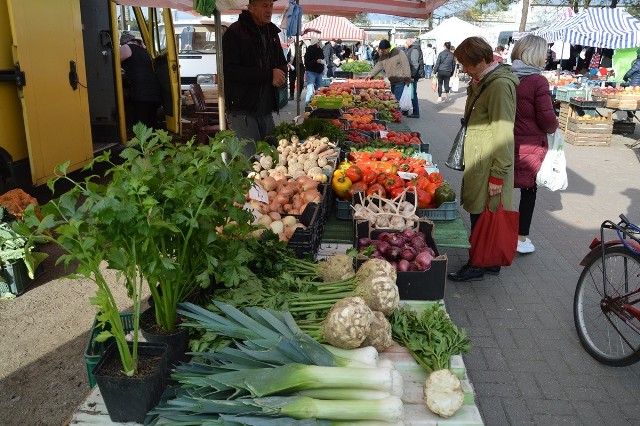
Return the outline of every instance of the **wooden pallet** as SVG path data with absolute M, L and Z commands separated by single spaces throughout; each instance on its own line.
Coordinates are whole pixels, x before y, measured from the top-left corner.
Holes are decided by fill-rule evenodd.
M 578 146 L 609 146 L 611 142 L 612 134 L 592 133 L 577 133 L 570 130 L 566 130 L 564 136 L 567 143 Z

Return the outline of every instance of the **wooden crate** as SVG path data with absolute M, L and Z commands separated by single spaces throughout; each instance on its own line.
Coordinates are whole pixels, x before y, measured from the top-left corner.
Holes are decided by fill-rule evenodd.
M 559 123 L 559 127 L 561 131 L 565 131 L 567 126 L 567 122 L 572 113 L 572 109 L 570 104 L 571 103 L 562 101 L 560 106 L 559 117 L 558 119 Z
M 564 135 L 566 143 L 578 146 L 610 146 L 612 136 L 611 133 L 607 134 L 585 133 L 577 133 L 570 130 L 566 130 Z
M 611 112 L 609 115 L 609 119 L 605 120 L 591 120 L 593 119 L 586 120 L 575 117 L 569 117 L 567 124 L 567 130 L 575 133 L 598 134 L 611 134 L 613 129 L 613 122 L 611 119 Z
M 605 120 L 587 119 L 580 119 L 575 116 L 570 116 L 567 121 L 567 127 L 565 131 L 565 141 L 570 144 L 577 145 L 606 146 L 610 145 L 613 129 L 612 113 L 610 112 Z

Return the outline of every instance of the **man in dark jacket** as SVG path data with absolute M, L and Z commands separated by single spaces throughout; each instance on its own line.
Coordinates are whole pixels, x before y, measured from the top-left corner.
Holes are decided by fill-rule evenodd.
M 225 94 L 227 114 L 231 125 L 238 137 L 260 141 L 272 134 L 275 126 L 272 115 L 273 111 L 279 112 L 279 89 L 286 85 L 286 76 L 287 64 L 278 35 L 280 29 L 271 22 L 273 4 L 273 0 L 250 0 L 247 9 L 242 11 L 237 22 L 231 24 L 225 33 L 222 40 L 224 60 Z M 246 145 L 245 154 L 252 156 L 255 152 L 255 146 Z
M 406 52 L 409 62 L 411 72 L 412 84 L 412 114 L 407 116 L 411 118 L 420 118 L 419 105 L 417 94 L 417 84 L 419 79 L 424 77 L 425 63 L 424 64 L 423 53 L 420 44 L 420 40 L 409 37 L 406 41 Z
M 333 77 L 336 66 L 334 62 L 333 62 L 336 57 L 335 47 L 336 43 L 335 39 L 325 43 L 323 47 L 323 51 L 325 63 L 327 67 L 327 77 Z
M 158 128 L 157 117 L 158 109 L 162 101 L 160 84 L 153 68 L 152 59 L 142 40 L 125 30 L 120 37 L 120 54 L 121 66 L 125 72 L 125 77 L 130 86 L 130 109 L 131 115 L 127 121 L 129 130 L 133 124 L 140 122 L 151 128 Z
M 308 104 L 316 89 L 322 87 L 323 83 L 322 73 L 324 69 L 324 57 L 323 50 L 320 46 L 320 40 L 316 37 L 311 37 L 310 45 L 308 47 L 304 56 L 304 62 L 306 69 L 307 92 L 306 93 L 305 103 Z

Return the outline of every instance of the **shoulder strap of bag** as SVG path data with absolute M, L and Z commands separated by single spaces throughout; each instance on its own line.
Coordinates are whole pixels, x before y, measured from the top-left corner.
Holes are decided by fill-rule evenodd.
M 482 93 L 495 79 L 493 79 L 485 84 L 480 90 L 480 91 L 477 96 L 476 96 L 472 102 L 471 107 L 468 112 L 469 113 L 465 114 L 464 120 L 465 124 L 469 122 L 470 116 L 474 109 L 477 101 L 481 95 Z

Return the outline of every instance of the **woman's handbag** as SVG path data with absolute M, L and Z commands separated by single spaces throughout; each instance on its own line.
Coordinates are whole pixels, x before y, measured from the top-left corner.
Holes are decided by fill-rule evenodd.
M 456 93 L 459 91 L 459 83 L 460 83 L 458 70 L 456 68 L 453 75 L 450 79 L 450 91 Z
M 489 210 L 489 198 L 487 202 L 485 209 L 481 214 L 474 226 L 469 240 L 471 245 L 470 252 L 470 264 L 476 267 L 507 266 L 511 265 L 516 252 L 518 240 L 519 216 L 519 212 L 504 210 L 502 202 L 502 195 L 500 194 L 500 202 L 497 211 L 493 212 Z
M 548 134 L 548 150 L 542 163 L 541 167 L 536 176 L 536 184 L 551 191 L 564 190 L 568 187 L 568 181 L 566 167 L 566 159 L 564 149 L 564 139 L 560 130 L 558 129 L 552 134 Z
M 445 160 L 445 165 L 453 170 L 464 171 L 465 167 L 464 160 L 464 143 L 467 131 L 467 124 L 477 101 L 484 90 L 493 80 L 483 86 L 478 94 L 473 101 L 468 113 L 461 120 L 461 127 L 454 140 L 452 148 L 446 161 Z
M 456 136 L 453 142 L 453 145 L 448 157 L 447 161 L 445 163 L 446 166 L 452 169 L 460 171 L 464 171 L 465 167 L 464 160 L 464 142 L 466 135 L 467 127 L 464 118 L 461 118 L 461 127 Z
M 432 90 L 433 92 L 437 92 L 437 87 L 438 83 L 437 80 L 437 76 L 434 74 L 432 77 Z

